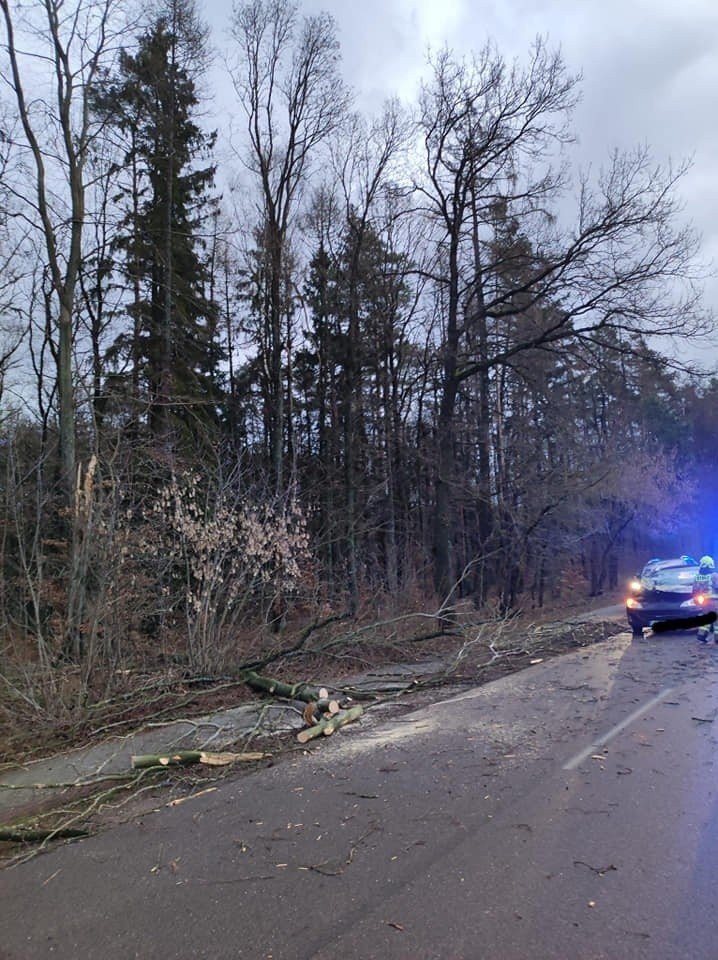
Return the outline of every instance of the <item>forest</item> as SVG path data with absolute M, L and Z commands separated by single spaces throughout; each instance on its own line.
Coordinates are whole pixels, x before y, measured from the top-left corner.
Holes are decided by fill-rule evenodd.
M 157 0 L 132 8 L 125 0 L 0 0 L 0 534 L 0 670 L 6 695 L 40 706 L 52 695 L 52 677 L 65 664 L 80 672 L 82 693 L 113 688 L 134 664 L 167 659 L 208 675 L 251 661 L 266 644 L 337 616 L 359 623 L 385 612 L 435 611 L 457 601 L 499 618 L 617 589 L 634 564 L 653 555 L 714 550 L 717 380 L 710 362 L 714 318 L 703 302 L 700 239 L 682 217 L 681 186 L 688 164 L 658 162 L 647 147 L 611 150 L 588 171 L 576 167 L 572 118 L 583 80 L 542 37 L 517 61 L 507 61 L 490 39 L 468 59 L 445 49 L 431 53 L 414 103 L 389 99 L 375 117 L 358 111 L 331 15 L 306 13 L 292 0 L 237 0 L 228 23 L 228 55 L 219 61 L 196 0 Z M 221 96 L 228 115 L 220 130 L 207 125 L 207 104 Z

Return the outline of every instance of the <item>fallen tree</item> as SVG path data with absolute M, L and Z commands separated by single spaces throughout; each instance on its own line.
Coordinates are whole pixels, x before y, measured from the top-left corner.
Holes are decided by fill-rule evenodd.
M 253 688 L 285 699 L 301 701 L 307 703 L 301 715 L 308 728 L 300 732 L 297 737 L 300 743 L 305 743 L 321 734 L 328 736 L 341 727 L 359 718 L 363 713 L 363 708 L 359 704 L 352 705 L 351 698 L 340 700 L 329 697 L 329 693 L 326 688 L 303 682 L 291 684 L 273 678 L 260 675 L 250 669 L 244 673 L 245 682 Z
M 344 706 L 336 699 L 330 699 L 328 689 L 304 682 L 290 684 L 277 679 L 260 675 L 251 670 L 244 673 L 244 681 L 253 689 L 272 694 L 285 699 L 297 700 L 315 705 L 316 709 L 324 712 L 335 713 Z

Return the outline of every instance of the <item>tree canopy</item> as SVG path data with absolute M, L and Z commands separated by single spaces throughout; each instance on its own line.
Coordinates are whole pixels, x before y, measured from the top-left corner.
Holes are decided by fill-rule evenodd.
M 608 154 L 594 172 L 575 169 L 571 123 L 582 81 L 541 38 L 514 64 L 490 42 L 467 59 L 445 49 L 430 55 L 415 105 L 389 101 L 376 118 L 360 115 L 342 71 L 336 25 L 327 13 L 306 14 L 291 0 L 252 0 L 234 5 L 221 91 L 194 0 L 162 0 L 132 13 L 109 0 L 44 0 L 33 13 L 12 0 L 1 0 L 4 81 L 0 184 L 10 217 L 0 222 L 4 323 L 0 370 L 6 442 L 1 451 L 5 482 L 3 573 L 3 616 L 34 637 L 42 656 L 114 655 L 129 632 L 161 638 L 183 621 L 192 641 L 189 655 L 206 665 L 230 622 L 282 623 L 292 604 L 340 604 L 355 612 L 368 596 L 436 603 L 458 595 L 503 611 L 542 606 L 573 582 L 594 594 L 616 586 L 618 571 L 643 552 L 712 550 L 698 517 L 697 476 L 711 476 L 716 446 L 711 414 L 717 383 L 678 359 L 677 344 L 710 344 L 714 320 L 701 301 L 700 243 L 681 215 L 680 190 L 687 167 L 661 164 L 643 147 Z M 216 131 L 206 119 L 207 100 L 219 97 L 229 116 Z M 22 404 L 7 390 L 16 366 L 23 369 Z M 26 37 L 45 46 L 42 59 L 27 52 Z

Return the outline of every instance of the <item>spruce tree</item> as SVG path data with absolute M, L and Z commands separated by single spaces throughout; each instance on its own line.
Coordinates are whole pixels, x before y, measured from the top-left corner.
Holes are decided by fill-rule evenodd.
M 115 393 L 120 381 L 131 400 L 142 404 L 151 438 L 172 454 L 189 438 L 204 438 L 208 426 L 216 420 L 220 395 L 218 374 L 221 352 L 217 337 L 217 307 L 208 294 L 211 279 L 208 253 L 202 235 L 210 232 L 202 224 L 212 219 L 216 206 L 210 193 L 214 180 L 214 165 L 202 165 L 213 149 L 215 135 L 204 132 L 194 119 L 199 102 L 193 71 L 202 60 L 195 57 L 203 39 L 189 1 L 171 0 L 167 9 L 139 39 L 136 52 L 120 51 L 117 73 L 96 97 L 96 107 L 122 135 L 124 185 L 118 196 L 123 212 L 115 248 L 121 255 L 121 268 L 130 296 L 128 311 L 133 328 L 115 341 L 112 354 L 123 375 L 113 377 Z

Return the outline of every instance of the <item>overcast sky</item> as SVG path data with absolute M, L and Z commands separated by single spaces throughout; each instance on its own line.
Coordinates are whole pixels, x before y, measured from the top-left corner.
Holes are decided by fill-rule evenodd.
M 342 52 L 344 78 L 367 113 L 379 108 L 385 97 L 395 95 L 413 102 L 420 76 L 425 75 L 426 48 L 447 45 L 458 55 L 478 51 L 491 38 L 506 59 L 524 58 L 538 33 L 547 38 L 550 48 L 560 48 L 568 70 L 583 75 L 582 101 L 574 117 L 581 162 L 602 163 L 614 147 L 627 148 L 646 143 L 657 160 L 678 162 L 691 157 L 694 164 L 681 189 L 687 215 L 702 236 L 705 259 L 718 263 L 718 0 L 304 0 L 301 5 L 306 12 L 329 11 L 336 21 Z M 198 7 L 214 30 L 219 47 L 224 40 L 233 0 L 199 0 Z M 708 283 L 706 301 L 718 315 L 718 278 Z

